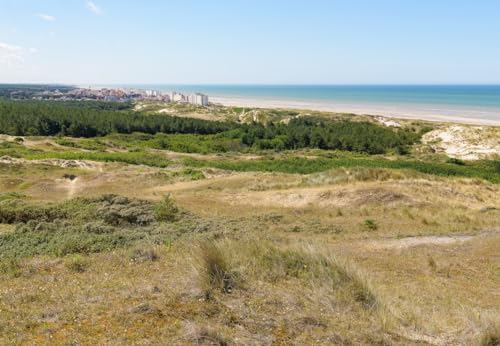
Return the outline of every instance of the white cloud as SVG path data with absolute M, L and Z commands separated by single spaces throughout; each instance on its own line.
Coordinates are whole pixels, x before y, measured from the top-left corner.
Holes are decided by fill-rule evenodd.
M 88 9 L 96 15 L 102 15 L 103 13 L 101 8 L 93 2 L 91 1 L 86 1 L 86 5 Z
M 45 21 L 47 21 L 52 22 L 56 20 L 57 19 L 53 16 L 47 14 L 39 13 L 40 14 L 35 15 L 39 18 Z
M 23 58 L 24 52 L 22 47 L 17 46 L 1 42 L 0 43 L 0 64 L 5 64 L 9 66 L 22 63 L 24 60 Z
M 22 47 L 2 42 L 0 42 L 0 65 L 6 65 L 7 67 L 22 66 L 25 62 L 25 58 L 28 54 L 31 55 L 38 53 L 38 49 L 33 47 L 27 48 L 27 49 Z

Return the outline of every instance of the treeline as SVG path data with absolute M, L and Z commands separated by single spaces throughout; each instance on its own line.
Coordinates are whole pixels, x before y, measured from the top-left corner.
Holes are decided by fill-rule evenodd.
M 259 123 L 241 124 L 230 122 L 219 122 L 165 115 L 148 115 L 132 111 L 130 104 L 97 102 L 52 102 L 30 101 L 0 101 L 0 133 L 22 136 L 27 135 L 85 137 L 99 137 L 114 133 L 128 134 L 138 132 L 149 134 L 170 134 L 215 135 L 206 137 L 188 136 L 176 139 L 186 141 L 182 146 L 200 148 L 195 150 L 220 151 L 242 150 L 246 148 L 284 150 L 306 148 L 333 149 L 380 154 L 390 149 L 403 154 L 407 151 L 407 147 L 419 140 L 420 135 L 405 129 L 393 129 L 366 122 L 335 121 L 309 117 L 294 118 L 287 123 L 271 123 L 264 125 Z M 163 138 L 159 144 L 161 148 L 172 150 L 170 140 Z
M 62 92 L 66 92 L 74 88 L 70 86 L 60 85 L 38 85 L 32 84 L 28 85 L 24 84 L 0 84 L 0 97 L 11 98 L 11 97 L 23 99 L 24 98 L 31 98 L 36 93 L 47 91 L 53 91 L 58 90 Z
M 59 135 L 75 137 L 94 137 L 103 136 L 113 133 L 123 133 L 142 132 L 151 134 L 162 133 L 181 133 L 210 134 L 223 132 L 234 128 L 235 124 L 188 118 L 184 118 L 166 115 L 146 115 L 128 110 L 129 104 L 98 102 L 54 102 L 32 101 L 0 101 L 0 133 L 19 136 L 30 135 L 50 136 Z

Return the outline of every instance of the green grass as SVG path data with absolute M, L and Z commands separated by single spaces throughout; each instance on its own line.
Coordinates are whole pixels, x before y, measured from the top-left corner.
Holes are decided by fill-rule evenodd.
M 394 160 L 390 160 L 379 157 L 369 157 L 337 158 L 329 159 L 323 158 L 309 159 L 294 157 L 296 158 L 249 160 L 244 161 L 222 160 L 209 160 L 185 159 L 184 164 L 191 167 L 210 167 L 239 172 L 254 171 L 277 172 L 288 173 L 309 174 L 337 168 L 363 167 L 378 168 L 401 169 L 406 169 L 433 175 L 450 177 L 451 176 L 460 177 L 479 178 L 495 183 L 500 183 L 500 174 L 498 161 L 483 161 L 466 165 L 458 165 L 447 163 L 439 163 L 402 159 Z

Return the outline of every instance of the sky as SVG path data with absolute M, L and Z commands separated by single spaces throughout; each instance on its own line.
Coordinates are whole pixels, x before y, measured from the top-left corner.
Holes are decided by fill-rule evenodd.
M 194 0 L 144 0 L 140 1 L 106 0 L 0 0 L 0 83 L 131 84 L 135 83 L 182 84 L 500 84 L 500 1 L 494 0 Z

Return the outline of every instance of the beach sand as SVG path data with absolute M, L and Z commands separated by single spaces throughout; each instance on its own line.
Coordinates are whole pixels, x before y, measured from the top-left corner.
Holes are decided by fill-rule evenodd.
M 256 99 L 232 97 L 222 97 L 211 96 L 209 101 L 227 106 L 269 108 L 311 110 L 358 114 L 372 115 L 404 119 L 416 119 L 434 121 L 468 124 L 500 126 L 500 113 L 494 110 L 482 109 L 458 110 L 439 108 L 426 108 L 423 106 L 414 107 L 406 105 L 358 105 L 339 103 L 315 102 L 306 102 L 289 100 Z

